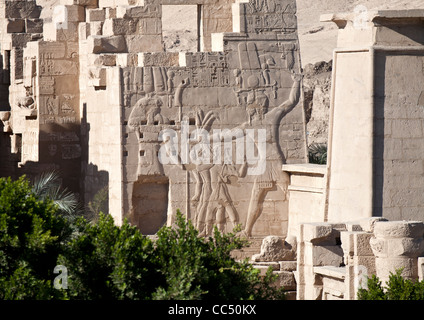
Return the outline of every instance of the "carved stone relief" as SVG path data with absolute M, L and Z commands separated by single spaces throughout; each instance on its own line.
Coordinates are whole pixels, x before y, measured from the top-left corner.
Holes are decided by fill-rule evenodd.
M 82 5 L 66 5 L 66 30 L 64 24 L 44 26 L 44 41 L 30 41 L 26 49 L 13 47 L 22 59 L 22 81 L 15 89 L 12 110 L 20 110 L 22 116 L 13 115 L 4 120 L 4 128 L 23 135 L 23 153 L 29 160 L 39 154 L 43 165 L 71 166 L 78 171 L 82 158 L 110 175 L 109 195 L 110 209 L 122 218 L 126 215 L 145 233 L 154 233 L 166 221 L 171 222 L 177 208 L 186 213 L 203 235 L 212 235 L 214 225 L 221 231 L 229 231 L 239 223 L 247 236 L 262 236 L 274 230 L 284 234 L 287 179 L 280 166 L 288 160 L 300 162 L 305 159 L 300 150 L 304 151 L 305 143 L 300 92 L 300 72 L 295 0 L 254 0 L 238 2 L 224 0 L 196 2 L 198 46 L 203 52 L 167 52 L 163 45 L 162 5 L 172 5 L 169 1 L 150 0 L 142 2 L 132 0 L 129 6 L 109 7 L 105 1 L 90 9 Z M 232 13 L 239 15 L 240 32 L 232 32 Z M 89 174 L 86 180 L 89 185 L 95 178 Z M 217 34 L 224 40 L 216 44 Z M 35 126 L 29 130 L 28 122 Z
M 173 215 L 177 208 L 185 212 L 203 236 L 212 235 L 214 225 L 221 231 L 229 231 L 238 224 L 242 224 L 243 234 L 249 237 L 257 235 L 268 227 L 255 228 L 258 222 L 263 225 L 270 214 L 275 216 L 274 206 L 287 201 L 288 176 L 282 172 L 281 167 L 288 157 L 286 142 L 296 126 L 284 118 L 298 106 L 301 99 L 301 80 L 297 39 L 276 39 L 274 32 L 292 33 L 296 31 L 295 5 L 290 1 L 257 0 L 248 2 L 245 19 L 250 23 L 246 33 L 255 35 L 255 39 L 231 37 L 224 39 L 226 51 L 222 52 L 185 53 L 185 67 L 169 65 L 168 59 L 163 59 L 164 65 L 153 63 L 152 57 L 146 57 L 141 68 L 127 68 L 122 72 L 123 98 L 125 106 L 130 108 L 128 126 L 136 135 L 137 148 L 128 146 L 128 157 L 137 157 L 137 168 L 134 172 L 132 193 L 127 196 L 132 200 L 131 217 L 139 225 L 148 224 L 155 215 L 163 217 L 163 211 Z M 156 202 L 156 195 L 150 193 L 143 185 L 161 189 L 161 201 L 168 201 L 167 209 L 143 211 L 141 203 L 150 199 Z M 298 124 L 303 123 L 302 108 L 290 117 L 297 119 Z M 285 217 L 275 218 L 283 227 Z M 140 188 L 144 189 L 144 200 L 140 200 Z M 133 95 L 140 98 L 131 104 Z M 300 124 L 300 134 L 305 134 Z M 300 135 L 295 138 L 305 142 Z M 161 156 L 165 156 L 167 161 L 163 162 Z M 304 148 L 300 142 L 297 148 Z

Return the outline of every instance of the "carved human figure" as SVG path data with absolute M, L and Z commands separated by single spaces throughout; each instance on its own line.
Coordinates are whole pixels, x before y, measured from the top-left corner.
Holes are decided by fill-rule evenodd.
M 202 186 L 201 192 L 191 200 L 198 200 L 198 204 L 196 210 L 195 224 L 200 236 L 211 235 L 215 224 L 221 232 L 225 232 L 226 213 L 228 216 L 234 228 L 239 221 L 239 215 L 234 205 L 227 186 L 230 182 L 230 177 L 241 177 L 245 175 L 246 169 L 246 164 L 242 165 L 238 171 L 234 165 L 225 164 L 221 166 L 212 164 L 206 165 L 198 166 L 196 170 L 197 178 L 197 185 Z
M 271 135 L 270 143 L 267 142 L 266 155 L 260 153 L 261 148 L 258 148 L 259 156 L 266 161 L 266 168 L 264 174 L 256 176 L 252 190 L 246 223 L 244 231 L 246 236 L 251 236 L 252 230 L 255 223 L 259 217 L 262 211 L 262 204 L 267 192 L 277 185 L 282 191 L 284 195 L 284 199 L 286 199 L 289 178 L 287 174 L 281 170 L 283 162 L 280 153 L 280 149 L 278 144 L 279 140 L 279 132 L 278 128 L 282 118 L 294 108 L 298 103 L 300 96 L 300 86 L 301 76 L 293 73 L 292 78 L 294 82 L 288 99 L 279 106 L 266 113 L 261 118 L 261 113 L 255 112 L 252 116 L 251 122 L 252 126 L 257 127 L 263 125 L 267 126 L 267 130 Z
M 235 88 L 233 89 L 236 95 L 238 104 L 241 105 L 242 103 L 242 98 L 241 94 L 243 86 L 243 79 L 241 75 L 241 71 L 238 69 L 234 69 L 233 73 L 235 80 Z
M 266 163 L 266 168 L 253 167 L 253 172 L 258 169 L 254 180 L 245 227 L 242 233 L 247 237 L 251 236 L 253 227 L 262 212 L 262 204 L 267 193 L 276 185 L 282 190 L 284 196 L 282 200 L 286 199 L 289 177 L 280 169 L 283 163 L 279 143 L 279 125 L 283 117 L 292 110 L 298 103 L 300 96 L 300 89 L 301 75 L 292 73 L 293 83 L 289 97 L 285 102 L 269 111 L 264 104 L 253 101 L 248 105 L 249 120 L 241 125 L 220 135 L 221 139 L 228 137 L 238 138 L 242 135 L 249 137 L 245 129 L 254 128 L 265 128 L 267 136 L 266 143 L 266 148 L 257 148 L 258 155 L 257 166 Z
M 206 228 L 205 230 L 207 235 L 211 235 L 214 224 L 217 225 L 219 231 L 224 232 L 225 230 L 226 215 L 227 213 L 234 228 L 239 221 L 239 215 L 234 205 L 227 186 L 230 182 L 230 177 L 234 176 L 236 178 L 244 176 L 246 172 L 247 162 L 240 167 L 238 171 L 233 164 L 225 164 L 216 168 L 217 170 L 211 170 L 212 174 L 211 181 L 212 179 L 212 191 L 206 213 Z
M 163 167 L 158 158 L 158 152 L 161 142 L 158 137 L 162 127 L 161 125 L 169 123 L 169 120 L 161 114 L 162 100 L 154 96 L 148 95 L 136 103 L 130 114 L 128 124 L 130 128 L 135 131 L 139 144 L 139 149 L 140 157 L 138 169 L 138 175 L 163 175 Z M 147 138 L 144 136 L 146 132 L 150 134 Z M 146 160 L 143 163 L 142 159 Z

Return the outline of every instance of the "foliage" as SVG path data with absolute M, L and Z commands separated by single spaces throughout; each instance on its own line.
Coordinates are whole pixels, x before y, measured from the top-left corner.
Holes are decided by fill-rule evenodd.
M 62 187 L 61 182 L 60 176 L 55 170 L 41 173 L 33 182 L 32 190 L 35 195 L 42 200 L 47 199 L 51 200 L 58 208 L 59 213 L 69 218 L 75 218 L 79 210 L 79 203 L 77 198 L 75 194 Z
M 216 227 L 214 231 L 214 237 L 204 238 L 198 236 L 198 232 L 190 221 L 186 222 L 178 210 L 175 228 L 165 227 L 158 232 L 158 238 L 156 242 L 156 250 L 159 263 L 162 267 L 161 272 L 166 282 L 165 286 L 160 288 L 154 293 L 153 298 L 158 299 L 282 299 L 284 295 L 281 289 L 277 289 L 271 284 L 275 280 L 270 269 L 265 278 L 259 276 L 259 271 L 245 261 L 237 262 L 231 256 L 231 251 L 245 246 L 246 242 L 233 233 L 221 234 Z
M 313 144 L 309 146 L 308 151 L 309 163 L 318 164 L 326 164 L 327 162 L 327 145 L 325 144 Z
M 142 235 L 137 228 L 125 221 L 118 227 L 110 215 L 100 214 L 97 222 L 87 220 L 82 216 L 71 221 L 62 215 L 57 205 L 47 197 L 38 196 L 24 176 L 13 182 L 9 179 L 0 179 L 0 299 L 266 299 L 284 299 L 283 289 L 277 289 L 272 283 L 275 279 L 270 269 L 265 277 L 260 276 L 259 271 L 246 261 L 238 262 L 231 256 L 231 252 L 246 245 L 246 241 L 241 239 L 234 233 L 222 234 L 215 228 L 213 237 L 205 238 L 199 237 L 198 232 L 190 221 L 186 221 L 181 213 L 177 211 L 176 224 L 172 227 L 164 227 L 159 231 L 155 240 Z M 53 289 L 54 267 L 61 264 L 67 268 L 67 289 Z
M 274 278 L 270 272 L 264 280 L 259 276 L 259 272 L 246 262 L 238 263 L 231 256 L 231 250 L 241 247 L 246 243 L 233 234 L 221 234 L 216 228 L 214 238 L 205 239 L 198 236 L 198 232 L 190 222 L 186 222 L 182 214 L 177 212 L 176 227 L 163 227 L 158 233 L 158 238 L 154 241 L 142 235 L 137 229 L 126 222 L 120 227 L 116 226 L 111 217 L 101 214 L 98 223 L 92 225 L 83 219 L 78 220 L 78 235 L 68 243 L 66 250 L 59 260 L 60 264 L 65 265 L 72 271 L 68 280 L 70 298 L 85 299 L 179 299 L 255 299 L 283 298 L 282 291 L 275 288 L 270 285 Z
M 358 299 L 361 300 L 424 300 L 424 281 L 412 281 L 408 279 L 404 279 L 401 275 L 402 269 L 396 271 L 396 273 L 391 273 L 384 289 L 380 280 L 374 275 L 368 279 L 368 289 L 359 289 L 358 294 Z
M 92 200 L 88 204 L 88 208 L 87 206 L 88 211 L 86 217 L 88 219 L 91 221 L 97 222 L 99 218 L 101 213 L 108 213 L 108 202 L 107 204 L 108 196 L 108 186 L 105 186 L 99 190 L 94 196 Z
M 77 231 L 73 239 L 67 243 L 65 248 L 59 259 L 59 264 L 64 265 L 68 268 L 69 272 L 68 286 L 70 298 L 81 299 L 148 299 L 157 278 L 155 274 L 157 273 L 151 240 L 145 237 L 135 228 L 126 223 L 119 227 L 115 225 L 113 218 L 109 215 L 100 214 L 98 223 L 91 223 L 83 218 L 79 218 L 76 223 Z
M 62 243 L 70 233 L 67 223 L 62 217 L 56 215 L 57 208 L 50 200 L 39 200 L 33 192 L 31 187 L 24 176 L 12 182 L 10 178 L 0 178 L 0 299 L 44 299 L 57 298 L 61 296 L 61 292 L 53 289 L 51 281 L 51 274 L 56 264 L 57 256 L 61 249 Z

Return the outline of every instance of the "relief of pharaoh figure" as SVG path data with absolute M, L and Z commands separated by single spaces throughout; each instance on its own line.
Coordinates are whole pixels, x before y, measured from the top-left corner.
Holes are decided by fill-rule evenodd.
M 282 200 L 286 199 L 289 180 L 288 174 L 282 171 L 283 157 L 279 143 L 279 126 L 283 117 L 291 111 L 299 103 L 302 76 L 297 74 L 292 73 L 293 85 L 288 99 L 279 106 L 268 111 L 266 100 L 263 95 L 259 95 L 255 98 L 250 99 L 247 108 L 250 120 L 230 130 L 221 133 L 217 139 L 224 139 L 229 137 L 236 138 L 244 137 L 252 140 L 255 138 L 248 134 L 248 129 L 266 129 L 266 140 L 265 147 L 258 145 L 258 141 L 252 141 L 256 147 L 258 155 L 253 163 L 247 159 L 249 166 L 247 174 L 255 176 L 251 194 L 247 218 L 245 226 L 242 235 L 247 237 L 251 237 L 253 227 L 262 212 L 262 206 L 265 196 L 274 186 L 278 186 L 284 194 Z
M 139 148 L 140 156 L 137 176 L 141 176 L 164 175 L 163 167 L 158 158 L 158 150 L 160 146 L 159 135 L 163 124 L 169 123 L 169 120 L 161 114 L 162 100 L 154 96 L 146 96 L 138 101 L 133 108 L 129 118 L 128 125 L 136 134 L 139 144 Z

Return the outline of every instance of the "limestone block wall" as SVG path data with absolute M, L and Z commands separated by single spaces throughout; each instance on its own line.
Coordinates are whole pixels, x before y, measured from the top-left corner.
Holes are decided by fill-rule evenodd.
M 321 222 L 325 221 L 325 201 L 326 175 L 327 169 L 325 165 L 305 164 L 287 164 L 282 166 L 282 169 L 290 175 L 290 183 L 288 188 L 289 192 L 289 206 L 288 229 L 288 237 L 295 237 L 299 231 L 299 225 L 303 223 L 317 222 Z
M 383 218 L 374 217 L 341 224 L 317 223 L 300 224 L 297 246 L 297 269 L 295 273 L 297 286 L 297 300 L 353 300 L 357 299 L 358 288 L 367 288 L 367 278 L 376 275 L 385 287 L 390 274 L 402 269 L 402 276 L 408 279 L 415 280 L 422 280 L 422 266 L 424 251 L 424 224 L 420 221 L 389 221 Z
M 18 167 L 18 163 L 23 164 L 27 159 L 32 160 L 38 158 L 36 142 L 38 135 L 37 124 L 34 120 L 37 113 L 33 89 L 29 83 L 24 81 L 24 49 L 28 42 L 42 37 L 42 22 L 39 18 L 41 9 L 34 1 L 5 1 L 0 1 L 0 55 L 1 59 L 0 84 L 0 111 L 5 112 L 2 117 L 3 129 L 8 134 L 4 138 L 6 148 L 2 149 L 4 153 L 2 161 L 6 169 L 3 174 L 14 175 Z M 22 146 L 22 141 L 29 141 L 26 145 Z
M 288 175 L 281 170 L 282 164 L 307 162 L 305 122 L 295 0 L 278 1 L 262 0 L 252 2 L 223 0 L 149 1 L 121 0 L 60 0 L 40 19 L 41 7 L 34 1 L 3 0 L 0 4 L 0 20 L 3 26 L 0 33 L 3 83 L 9 92 L 9 106 L 1 106 L 2 130 L 10 134 L 10 150 L 17 157 L 7 156 L 12 167 L 18 161 L 19 173 L 35 174 L 50 169 L 60 170 L 64 186 L 79 194 L 86 205 L 101 191 L 107 190 L 107 209 L 119 225 L 126 217 L 146 234 L 153 234 L 166 223 L 171 224 L 178 208 L 192 219 L 203 235 L 211 234 L 214 225 L 227 232 L 240 222 L 247 236 L 259 239 L 270 234 L 286 237 L 288 229 Z M 181 53 L 166 52 L 163 41 L 162 6 L 188 5 L 197 7 L 197 51 Z
M 10 135 L 10 151 L 19 159 L 15 169 L 9 173 L 19 175 L 26 174 L 30 177 L 44 171 L 54 169 L 59 171 L 63 179 L 63 184 L 77 194 L 81 194 L 81 162 L 82 148 L 80 136 L 79 80 L 78 39 L 77 27 L 79 22 L 85 20 L 85 5 L 60 5 L 63 15 L 53 14 L 52 20 L 45 24 L 40 18 L 42 8 L 33 1 L 6 1 L 0 3 L 1 21 L 3 26 L 1 30 L 1 52 L 3 59 L 3 83 L 7 75 L 10 112 L 8 123 L 8 131 Z M 65 20 L 56 20 L 59 16 Z
M 117 176 L 113 191 L 109 186 L 109 210 L 114 207 L 117 221 L 127 217 L 145 233 L 154 233 L 165 223 L 172 223 L 177 208 L 194 221 L 203 234 L 209 234 L 214 224 L 223 230 L 231 230 L 236 223 L 242 223 L 248 236 L 261 237 L 271 234 L 286 236 L 288 227 L 287 176 L 280 171 L 282 163 L 306 163 L 306 143 L 302 102 L 299 49 L 295 24 L 295 7 L 292 1 L 271 5 L 266 0 L 253 4 L 233 2 L 184 1 L 184 4 L 199 5 L 203 52 L 176 53 L 163 51 L 160 23 L 162 5 L 183 4 L 161 1 L 129 6 L 113 5 L 100 1 L 99 8 L 86 9 L 86 21 L 79 24 L 80 44 L 80 64 L 87 66 L 81 68 L 80 85 L 81 105 L 86 105 L 88 136 L 88 166 L 93 165 L 98 171 Z M 194 163 L 189 159 L 200 146 L 195 135 L 200 130 L 209 133 L 209 141 L 219 140 L 211 150 L 221 149 L 220 158 L 224 157 L 224 142 L 229 140 L 233 150 L 226 154 L 227 163 Z M 266 171 L 258 175 L 251 174 L 256 162 L 247 163 L 236 148 L 242 146 L 242 154 L 247 155 L 246 129 L 254 133 L 254 144 L 258 143 L 259 129 L 263 129 L 266 148 L 257 157 L 266 161 Z M 174 162 L 167 164 L 160 163 L 159 156 L 164 151 L 163 132 L 168 132 L 178 144 L 165 152 Z M 100 147 L 120 155 L 121 161 L 109 161 L 109 157 L 99 152 Z M 96 188 L 89 187 L 95 179 L 89 173 L 86 185 L 86 198 L 92 197 Z M 208 52 L 210 46 L 208 36 L 220 40 L 214 44 L 220 51 Z M 242 28 L 235 33 L 227 21 L 237 21 Z M 102 132 L 105 122 L 116 134 Z M 121 111 L 111 106 L 111 93 Z M 112 148 L 107 149 L 113 135 Z M 106 122 L 112 113 L 116 116 Z M 112 85 L 109 76 L 115 79 Z
M 392 51 L 390 47 L 375 54 L 377 63 L 375 72 L 379 75 L 376 81 L 377 90 L 375 124 L 375 165 L 377 169 L 375 175 L 376 182 L 375 191 L 378 195 L 374 205 L 381 208 L 381 214 L 390 219 L 423 220 L 423 201 L 421 196 L 424 187 L 422 178 L 424 153 L 423 140 L 424 101 L 420 100 L 424 97 L 424 92 L 420 84 L 424 79 L 424 75 L 422 71 L 424 56 L 423 50 L 413 52 L 409 51 Z
M 340 244 L 340 231 L 345 229 L 345 225 L 334 225 L 327 223 L 309 223 L 300 225 L 299 232 L 297 239 L 297 268 L 296 272 L 297 292 L 297 300 L 318 300 L 322 299 L 322 288 L 323 286 L 322 277 L 315 272 L 315 268 L 327 266 L 340 267 L 343 262 L 343 251 Z
M 345 221 L 353 217 L 362 217 L 381 216 L 395 220 L 423 220 L 422 177 L 423 170 L 422 143 L 423 130 L 422 125 L 422 68 L 423 48 L 422 25 L 419 21 L 424 14 L 423 10 L 401 11 L 369 11 L 366 18 L 359 26 L 357 18 L 354 14 L 339 14 L 324 16 L 321 20 L 335 22 L 339 27 L 338 49 L 334 52 L 334 60 L 329 136 L 328 215 L 328 221 Z

